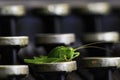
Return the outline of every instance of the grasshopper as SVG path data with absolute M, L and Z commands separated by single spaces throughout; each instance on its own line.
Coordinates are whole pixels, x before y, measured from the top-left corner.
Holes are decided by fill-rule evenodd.
M 95 46 L 89 46 L 94 44 L 103 43 L 101 42 L 94 42 L 96 43 L 92 43 L 84 45 L 83 45 L 77 48 L 68 47 L 64 46 L 58 46 L 52 49 L 48 55 L 49 56 L 43 56 L 35 57 L 32 59 L 24 59 L 24 62 L 28 63 L 32 63 L 37 64 L 46 63 L 59 62 L 70 61 L 79 56 L 80 54 L 81 53 L 76 51 L 83 48 L 89 48 L 89 47 L 93 48 L 97 48 L 105 50 L 104 48 Z

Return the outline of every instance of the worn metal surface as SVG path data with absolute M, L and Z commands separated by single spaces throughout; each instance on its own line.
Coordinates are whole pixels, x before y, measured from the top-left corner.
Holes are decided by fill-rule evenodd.
M 25 15 L 25 7 L 22 5 L 10 5 L 8 6 L 4 6 L 0 7 L 0 15 L 9 16 L 21 16 Z
M 36 37 L 36 44 L 47 44 L 51 43 L 49 44 L 53 43 L 51 44 L 56 43 L 54 44 L 58 43 L 67 44 L 67 45 L 72 43 L 75 42 L 75 35 L 71 33 L 68 33 L 64 34 L 38 34 Z
M 13 36 L 15 37 L 10 36 L 8 37 L 0 37 L 0 46 L 24 46 L 28 45 L 28 41 L 29 41 L 27 36 Z
M 32 67 L 33 71 L 38 72 L 69 72 L 73 71 L 77 69 L 77 66 L 76 61 L 72 61 L 68 62 L 62 62 L 52 63 L 38 64 L 31 64 L 30 66 Z
M 29 74 L 29 70 L 27 65 L 0 65 L 0 78 L 7 78 L 9 76 L 13 76 L 24 75 L 24 76 Z
M 119 42 L 119 33 L 117 32 L 100 32 L 96 33 L 86 33 L 83 38 L 84 41 L 89 42 L 93 42 L 97 41 L 108 42 L 116 43 Z
M 83 61 L 84 67 L 92 68 L 99 67 L 109 67 L 107 68 L 111 67 L 114 67 L 119 68 L 120 66 L 120 57 L 86 57 L 82 59 Z

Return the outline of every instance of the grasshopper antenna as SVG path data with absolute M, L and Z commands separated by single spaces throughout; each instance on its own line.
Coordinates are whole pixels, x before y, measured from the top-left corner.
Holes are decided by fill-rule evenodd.
M 104 48 L 96 46 L 90 46 L 90 45 L 104 43 L 102 42 L 96 42 L 92 43 L 86 44 L 74 49 L 74 51 L 84 48 L 96 48 L 100 49 L 105 50 Z

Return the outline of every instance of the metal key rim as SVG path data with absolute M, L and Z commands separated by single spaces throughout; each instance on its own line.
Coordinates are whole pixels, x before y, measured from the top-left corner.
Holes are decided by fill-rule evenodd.
M 22 5 L 8 5 L 0 7 L 0 15 L 9 16 L 21 16 L 25 15 L 25 7 Z
M 49 34 L 40 34 L 36 35 L 36 44 L 55 44 L 53 43 L 58 44 L 56 43 L 61 44 L 67 44 L 67 45 L 75 42 L 75 35 L 73 33 L 59 34 L 53 34 L 47 33 Z
M 119 33 L 117 32 L 99 32 L 95 33 L 86 33 L 83 38 L 84 41 L 89 42 L 101 41 L 102 42 L 110 42 L 115 43 L 119 42 Z
M 32 68 L 32 70 L 39 73 L 40 72 L 69 72 L 73 71 L 77 69 L 77 66 L 76 61 L 70 61 L 68 62 L 62 62 L 50 63 L 36 64 L 32 64 L 28 65 Z
M 111 9 L 110 8 L 112 7 L 110 5 L 109 3 L 106 3 L 106 2 L 93 2 L 93 3 L 92 2 L 91 3 L 86 3 L 86 4 L 85 3 L 79 6 L 76 6 L 72 8 L 73 9 L 73 11 L 75 11 L 75 13 L 77 12 L 77 14 L 81 14 L 82 13 L 82 14 L 105 15 L 109 13 Z M 74 12 L 73 13 L 74 13 Z
M 24 46 L 28 45 L 28 39 L 30 39 L 26 36 L 7 36 L 3 37 L 0 37 L 0 46 Z
M 25 76 L 29 74 L 29 70 L 28 65 L 0 65 L 0 78 L 6 78 L 10 76 L 17 76 L 24 75 Z
M 68 4 L 50 4 L 46 6 L 43 6 L 35 8 L 34 8 L 33 12 L 35 9 L 35 12 L 39 15 L 50 15 L 63 16 L 68 15 L 70 12 L 70 8 Z
M 114 67 L 119 68 L 120 66 L 120 57 L 85 57 L 82 59 L 84 66 L 84 67 L 91 68 L 107 68 Z

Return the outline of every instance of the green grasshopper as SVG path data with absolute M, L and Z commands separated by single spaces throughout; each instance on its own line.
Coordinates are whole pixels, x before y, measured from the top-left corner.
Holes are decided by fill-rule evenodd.
M 32 59 L 24 59 L 24 62 L 28 63 L 32 63 L 37 64 L 46 63 L 59 62 L 70 61 L 79 56 L 80 54 L 81 53 L 76 51 L 83 48 L 89 48 L 90 47 L 102 49 L 104 50 L 105 49 L 100 47 L 94 46 L 89 46 L 91 45 L 99 43 L 102 43 L 100 42 L 94 42 L 96 43 L 92 43 L 84 45 L 74 49 L 75 48 L 63 46 L 58 46 L 52 49 L 48 55 L 49 56 L 45 56 L 35 57 Z
M 71 47 L 62 46 L 58 46 L 58 47 L 52 49 L 48 55 L 48 58 L 54 58 L 52 57 L 57 58 L 64 60 L 65 61 L 69 61 L 75 58 L 76 57 L 77 57 L 81 54 L 79 52 L 75 52 L 75 51 L 76 50 Z
M 102 43 L 100 42 L 94 42 L 96 43 L 92 43 L 80 46 L 80 47 L 73 49 L 75 48 L 63 46 L 59 46 L 57 47 L 52 49 L 48 55 L 48 58 L 53 58 L 51 57 L 62 59 L 64 59 L 64 61 L 70 61 L 75 58 L 79 56 L 80 54 L 80 53 L 76 51 L 83 48 L 91 48 L 89 47 L 94 48 L 104 49 L 103 50 L 105 49 L 100 47 L 94 46 L 88 46 L 91 45 L 99 43 Z

